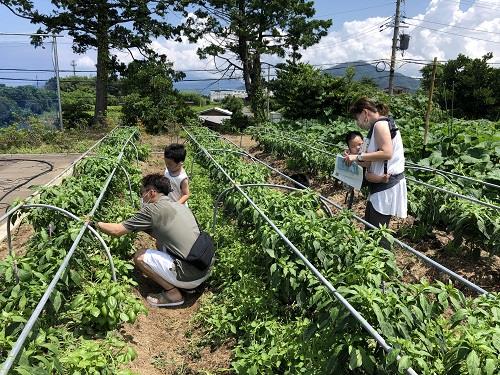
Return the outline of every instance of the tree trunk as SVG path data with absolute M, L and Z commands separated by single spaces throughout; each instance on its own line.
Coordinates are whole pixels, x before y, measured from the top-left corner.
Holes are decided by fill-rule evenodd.
M 250 72 L 250 83 L 249 98 L 253 114 L 255 119 L 257 123 L 261 123 L 266 121 L 266 102 L 263 90 L 261 72 L 261 67 L 260 54 L 256 53 L 252 58 L 251 68 Z
M 255 119 L 259 123 L 265 120 L 265 100 L 262 88 L 260 69 L 260 54 L 256 52 L 254 54 L 250 53 L 247 32 L 243 29 L 243 22 L 238 29 L 238 57 L 242 63 L 243 77 L 245 87 Z M 245 19 L 246 13 L 246 0 L 239 0 L 238 5 L 240 19 Z
M 95 125 L 103 124 L 106 117 L 107 105 L 108 74 L 109 60 L 109 47 L 108 24 L 108 10 L 105 0 L 99 8 L 97 17 L 98 19 L 98 23 L 96 35 L 97 43 L 97 65 L 96 88 L 96 97 L 94 119 Z

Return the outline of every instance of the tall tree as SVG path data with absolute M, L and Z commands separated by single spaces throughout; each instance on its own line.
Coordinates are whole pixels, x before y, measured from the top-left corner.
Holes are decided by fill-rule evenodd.
M 476 119 L 479 118 L 488 118 L 492 120 L 498 120 L 500 116 L 500 69 L 491 66 L 487 63 L 493 56 L 491 52 L 480 58 L 473 59 L 461 54 L 454 60 L 449 60 L 444 64 L 438 66 L 436 71 L 435 84 L 435 100 L 444 108 L 450 109 L 453 104 L 453 112 L 454 116 Z M 432 63 L 422 68 L 422 84 L 424 88 L 428 90 L 432 74 Z
M 300 0 L 181 0 L 177 2 L 186 17 L 184 32 L 192 43 L 202 39 L 209 45 L 197 51 L 201 58 L 213 57 L 216 62 L 222 62 L 219 69 L 226 75 L 232 75 L 236 72 L 241 72 L 255 117 L 259 121 L 265 118 L 265 98 L 263 92 L 263 82 L 261 74 L 262 58 L 266 55 L 274 55 L 284 58 L 288 56 L 294 61 L 300 58 L 299 49 L 308 47 L 316 43 L 327 34 L 327 30 L 332 24 L 332 20 L 312 20 L 315 13 L 314 1 Z M 191 9 L 195 8 L 194 13 L 188 13 L 187 9 Z
M 106 114 L 108 79 L 119 65 L 116 56 L 113 51 L 129 51 L 132 56 L 132 49 L 137 49 L 141 53 L 150 55 L 152 52 L 149 46 L 151 38 L 161 36 L 169 38 L 175 34 L 176 28 L 171 25 L 164 20 L 169 8 L 170 0 L 158 0 L 154 1 L 138 0 L 134 1 L 126 0 L 51 0 L 53 10 L 47 13 L 37 10 L 32 0 L 0 0 L 0 4 L 5 5 L 16 15 L 29 19 L 31 23 L 43 25 L 37 32 L 44 33 L 62 33 L 67 32 L 73 39 L 73 50 L 77 53 L 83 53 L 92 48 L 97 49 L 97 64 L 95 118 L 95 122 L 101 122 Z M 41 44 L 41 39 L 35 39 L 34 44 Z
M 167 130 L 175 125 L 187 123 L 191 119 L 196 117 L 193 111 L 184 103 L 184 99 L 173 86 L 173 82 L 184 78 L 184 73 L 175 71 L 171 62 L 167 61 L 164 56 L 131 62 L 123 73 L 122 86 L 123 91 L 126 95 L 123 99 L 123 105 L 122 109 L 125 124 L 135 125 L 137 122 L 141 122 L 149 133 L 159 133 Z

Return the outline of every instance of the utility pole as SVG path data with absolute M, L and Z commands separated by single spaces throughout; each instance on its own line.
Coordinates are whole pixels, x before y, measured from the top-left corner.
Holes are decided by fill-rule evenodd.
M 428 103 L 425 118 L 425 123 L 424 138 L 423 142 L 424 144 L 424 148 L 427 144 L 428 134 L 429 122 L 430 114 L 432 107 L 432 100 L 434 88 L 435 78 L 437 67 L 437 57 L 434 57 L 432 74 L 431 78 L 429 94 Z
M 60 130 L 63 130 L 63 128 L 62 108 L 61 101 L 60 82 L 59 71 L 58 59 L 57 42 L 57 36 L 54 34 L 52 35 L 53 39 L 53 44 L 52 42 L 53 51 L 54 67 L 56 79 L 56 87 L 58 99 L 58 108 L 59 126 Z
M 396 55 L 397 43 L 399 34 L 400 20 L 400 8 L 401 0 L 396 0 L 396 11 L 394 21 L 394 30 L 392 42 L 391 62 L 390 66 L 389 83 L 388 92 L 389 90 L 389 95 L 393 95 L 394 75 L 395 71 Z
M 75 70 L 77 63 L 76 65 L 75 60 L 72 60 L 71 65 L 73 68 L 73 75 L 76 76 L 76 68 Z

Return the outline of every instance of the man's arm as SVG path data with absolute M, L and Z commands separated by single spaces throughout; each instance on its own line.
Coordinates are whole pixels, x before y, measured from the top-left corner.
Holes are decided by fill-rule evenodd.
M 97 222 L 96 225 L 96 229 L 98 229 L 107 234 L 112 236 L 119 237 L 126 234 L 132 232 L 126 228 L 125 227 L 122 223 L 115 223 Z

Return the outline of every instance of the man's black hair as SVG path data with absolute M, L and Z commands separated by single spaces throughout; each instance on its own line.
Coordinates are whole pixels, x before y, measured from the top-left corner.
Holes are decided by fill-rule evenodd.
M 154 189 L 159 192 L 165 194 L 163 195 L 168 195 L 172 191 L 169 179 L 163 175 L 158 173 L 154 173 L 156 174 L 151 174 L 147 175 L 142 178 L 142 187 L 141 192 L 143 192 L 150 189 Z
M 186 150 L 183 144 L 173 143 L 165 147 L 164 153 L 164 157 L 168 159 L 174 160 L 177 163 L 182 162 L 185 160 L 186 156 Z
M 358 136 L 363 140 L 363 138 L 362 134 L 358 131 L 349 131 L 345 136 L 345 141 L 347 145 L 349 145 L 349 141 L 353 140 L 354 138 Z

